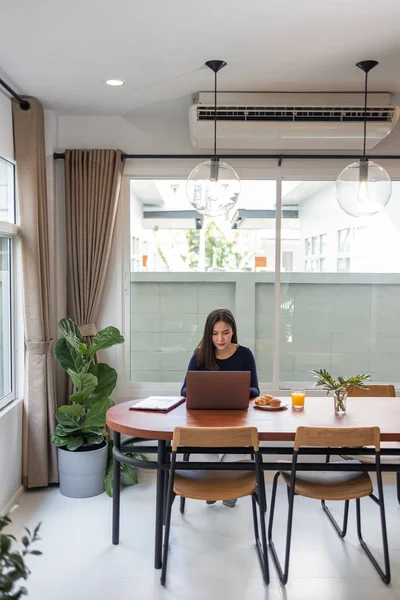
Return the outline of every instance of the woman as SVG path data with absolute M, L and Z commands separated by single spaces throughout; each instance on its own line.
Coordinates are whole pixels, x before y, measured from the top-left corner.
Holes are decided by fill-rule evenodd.
M 244 346 L 239 345 L 237 339 L 237 329 L 235 320 L 233 314 L 228 309 L 216 309 L 211 312 L 206 319 L 203 337 L 196 349 L 189 363 L 188 371 L 203 370 L 249 371 L 251 374 L 249 398 L 257 397 L 260 393 L 258 383 L 255 359 L 251 350 Z M 186 376 L 181 391 L 181 395 L 186 397 Z
M 252 351 L 248 348 L 238 344 L 236 323 L 233 314 L 228 309 L 216 309 L 211 312 L 206 319 L 203 337 L 196 349 L 189 363 L 188 371 L 203 370 L 250 371 L 251 375 L 249 394 L 249 398 L 260 396 L 255 360 Z M 246 460 L 247 456 L 227 454 L 221 455 L 215 454 L 201 455 L 200 461 L 224 461 Z M 235 507 L 236 499 L 223 501 L 224 506 Z M 186 376 L 181 391 L 181 395 L 186 397 Z M 214 504 L 216 501 L 207 501 L 207 504 Z

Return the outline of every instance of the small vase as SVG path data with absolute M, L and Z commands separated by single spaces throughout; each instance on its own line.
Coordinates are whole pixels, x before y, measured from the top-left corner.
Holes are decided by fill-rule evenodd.
M 333 395 L 334 406 L 335 414 L 339 416 L 343 416 L 346 414 L 347 394 L 346 392 L 335 392 Z

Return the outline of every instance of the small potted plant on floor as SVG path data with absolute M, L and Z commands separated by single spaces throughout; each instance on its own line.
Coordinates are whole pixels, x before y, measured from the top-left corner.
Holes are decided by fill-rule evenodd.
M 105 491 L 109 497 L 113 497 L 113 441 L 109 439 L 108 446 L 108 454 L 107 471 L 105 479 Z M 127 486 L 136 485 L 139 481 L 137 471 L 135 467 L 124 463 L 120 463 L 121 479 L 121 486 Z M 130 458 L 135 458 L 147 461 L 150 459 L 145 454 L 139 453 L 127 453 L 124 455 Z
M 18 600 L 23 595 L 27 595 L 27 590 L 24 586 L 20 586 L 18 581 L 22 579 L 26 580 L 31 572 L 25 563 L 25 557 L 30 554 L 35 555 L 43 554 L 38 550 L 30 550 L 30 545 L 40 540 L 38 533 L 40 527 L 40 523 L 36 527 L 32 533 L 26 528 L 26 533 L 21 540 L 24 549 L 20 552 L 13 548 L 13 542 L 17 541 L 13 535 L 4 533 L 4 529 L 12 523 L 11 519 L 8 515 L 0 516 L 0 600 Z
M 60 407 L 56 414 L 57 424 L 51 442 L 58 447 L 60 490 L 63 495 L 70 497 L 89 497 L 104 492 L 104 481 L 107 462 L 107 447 L 106 412 L 114 404 L 110 397 L 116 385 L 117 373 L 113 368 L 104 363 L 95 363 L 94 359 L 97 352 L 124 342 L 124 338 L 115 327 L 107 327 L 96 334 L 90 345 L 86 344 L 78 326 L 72 319 L 64 318 L 58 325 L 63 337 L 58 340 L 55 347 L 55 357 L 71 378 L 76 390 L 70 397 L 70 404 Z
M 346 378 L 339 376 L 336 380 L 331 376 L 329 372 L 324 369 L 314 370 L 314 369 L 310 371 L 314 373 L 317 380 L 314 386 L 322 387 L 327 393 L 332 395 L 334 400 L 334 407 L 336 415 L 343 416 L 346 412 L 347 392 L 351 386 L 362 388 L 368 387 L 363 383 L 371 378 L 366 374 L 362 374 Z

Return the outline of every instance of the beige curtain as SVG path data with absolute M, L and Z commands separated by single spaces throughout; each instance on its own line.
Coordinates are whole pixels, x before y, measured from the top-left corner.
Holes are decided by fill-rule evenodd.
M 23 282 L 23 297 L 25 328 L 25 376 L 23 442 L 23 485 L 29 487 L 45 486 L 49 483 L 58 481 L 56 451 L 49 441 L 54 428 L 55 398 L 52 368 L 52 342 L 50 338 L 49 309 L 49 248 L 44 135 L 44 118 L 42 106 L 35 98 L 28 98 L 32 108 L 27 111 L 22 111 L 17 101 L 12 103 L 15 155 L 17 170 Z
M 122 153 L 118 150 L 65 150 L 65 186 L 67 245 L 67 314 L 80 325 L 82 333 L 85 337 L 91 338 L 97 333 L 96 325 L 110 254 L 123 171 Z

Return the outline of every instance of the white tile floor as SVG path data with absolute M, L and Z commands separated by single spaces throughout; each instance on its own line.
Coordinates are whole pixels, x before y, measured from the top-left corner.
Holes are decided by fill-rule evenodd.
M 384 585 L 358 545 L 352 511 L 350 515 L 349 531 L 345 543 L 339 539 L 316 501 L 296 497 L 290 576 L 286 588 L 280 585 L 270 560 L 271 584 L 264 587 L 253 541 L 250 499 L 241 499 L 233 510 L 222 505 L 206 506 L 203 502 L 187 501 L 185 516 L 180 515 L 177 501 L 173 513 L 167 585 L 164 589 L 159 584 L 160 572 L 153 569 L 154 511 L 155 505 L 155 479 L 153 473 L 143 472 L 139 485 L 123 489 L 121 497 L 121 544 L 115 548 L 111 543 L 111 501 L 105 494 L 89 499 L 69 499 L 61 496 L 57 488 L 26 492 L 21 499 L 19 509 L 13 513 L 13 532 L 20 536 L 24 526 L 32 527 L 39 521 L 43 521 L 41 534 L 43 539 L 38 546 L 43 552 L 42 557 L 30 557 L 31 575 L 28 581 L 29 600 L 107 600 L 111 598 L 129 598 L 136 600 L 251 600 L 263 599 L 316 600 L 400 599 L 400 508 L 395 497 L 394 478 L 388 476 L 385 491 L 392 574 L 391 586 Z M 378 507 L 367 498 L 362 504 L 365 520 L 365 538 L 375 550 L 380 547 Z M 283 547 L 286 498 L 282 488 L 277 507 L 275 535 L 278 550 Z

